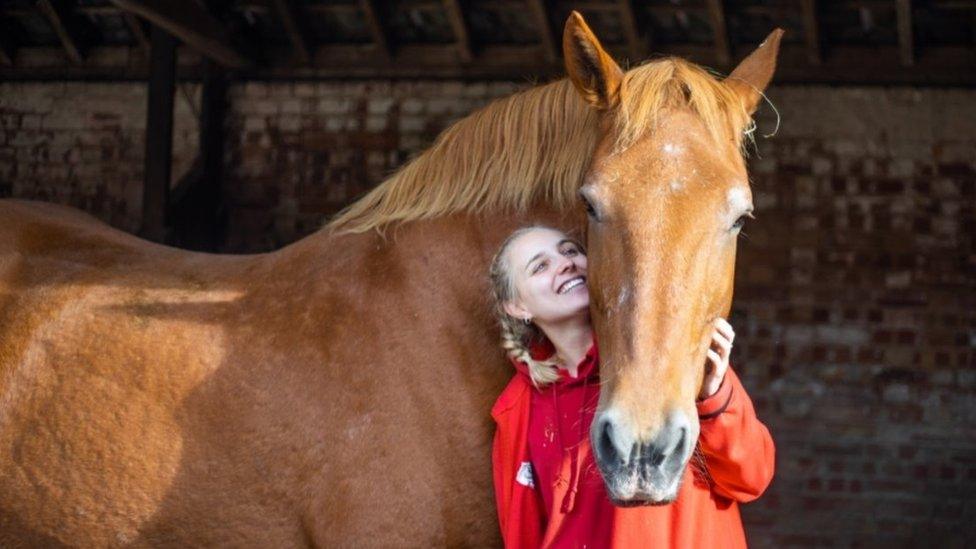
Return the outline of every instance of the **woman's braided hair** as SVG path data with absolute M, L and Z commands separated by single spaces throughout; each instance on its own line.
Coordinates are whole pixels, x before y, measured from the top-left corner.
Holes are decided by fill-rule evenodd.
M 545 334 L 533 323 L 528 323 L 507 313 L 504 308 L 504 304 L 516 298 L 517 292 L 508 255 L 509 249 L 513 242 L 526 233 L 537 229 L 559 230 L 543 225 L 534 225 L 515 230 L 503 243 L 491 262 L 489 273 L 496 314 L 501 328 L 501 345 L 509 358 L 526 364 L 533 384 L 538 387 L 550 384 L 559 379 L 557 361 L 552 359 L 537 360 L 532 357 L 529 351 L 529 344 L 545 339 Z

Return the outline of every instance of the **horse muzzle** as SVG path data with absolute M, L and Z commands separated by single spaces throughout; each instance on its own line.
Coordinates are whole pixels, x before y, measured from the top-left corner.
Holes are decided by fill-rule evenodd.
M 624 422 L 619 421 L 612 409 L 599 413 L 594 419 L 590 434 L 595 461 L 603 477 L 609 497 L 614 504 L 620 506 L 655 505 L 671 503 L 677 496 L 684 470 L 693 451 L 698 429 L 696 425 L 692 425 L 683 411 L 671 412 L 662 426 L 651 437 L 641 437 Z

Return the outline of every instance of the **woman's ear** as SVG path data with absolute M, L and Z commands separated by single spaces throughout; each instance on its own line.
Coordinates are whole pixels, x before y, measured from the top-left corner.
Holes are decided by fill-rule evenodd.
M 623 72 L 614 60 L 602 47 L 599 41 L 590 29 L 583 18 L 577 11 L 573 11 L 567 20 L 563 36 L 563 52 L 568 76 L 585 101 L 594 107 L 601 110 L 611 109 L 617 105 L 619 88 L 623 77 Z
M 503 309 L 508 315 L 521 320 L 531 319 L 532 316 L 526 308 L 516 301 L 508 301 L 503 304 Z

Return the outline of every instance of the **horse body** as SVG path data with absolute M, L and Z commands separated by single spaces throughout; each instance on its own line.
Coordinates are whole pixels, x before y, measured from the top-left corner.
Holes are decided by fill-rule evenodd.
M 231 257 L 182 252 L 141 241 L 62 207 L 4 200 L 0 217 L 9 220 L 0 236 L 0 495 L 0 526 L 0 542 L 68 543 L 73 545 L 160 544 L 331 545 L 357 539 L 357 545 L 484 545 L 497 540 L 490 486 L 490 406 L 509 374 L 495 343 L 482 280 L 492 248 L 512 228 L 512 221 L 489 223 L 458 219 L 417 223 L 399 232 L 395 243 L 374 235 L 332 236 L 322 232 L 272 254 Z
M 577 192 L 589 203 L 590 284 L 594 327 L 601 344 L 601 393 L 592 446 L 611 495 L 623 503 L 662 503 L 669 496 L 614 458 L 635 447 L 650 449 L 670 430 L 681 436 L 665 481 L 681 477 L 698 423 L 676 427 L 661 419 L 693 406 L 704 354 L 706 321 L 730 305 L 735 232 L 732 189 L 747 199 L 745 170 L 736 146 L 773 68 L 778 37 L 738 67 L 727 85 L 681 59 L 664 58 L 622 73 L 575 12 L 563 37 L 571 81 L 553 82 L 495 102 L 447 129 L 433 146 L 319 232 L 272 254 L 230 257 L 185 252 L 141 241 L 63 207 L 0 200 L 0 546 L 19 545 L 479 546 L 498 545 L 490 466 L 490 406 L 511 373 L 498 347 L 487 295 L 487 268 L 491 254 L 511 229 L 530 220 L 579 229 Z M 657 163 L 663 140 L 693 135 L 703 153 Z M 678 171 L 701 193 L 659 192 Z M 698 215 L 703 209 L 726 212 L 730 219 Z M 682 330 L 681 345 L 668 345 L 674 329 Z M 639 479 L 636 491 L 614 481 Z

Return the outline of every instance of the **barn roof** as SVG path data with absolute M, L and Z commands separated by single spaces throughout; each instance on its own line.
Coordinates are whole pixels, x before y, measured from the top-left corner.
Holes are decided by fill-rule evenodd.
M 179 60 L 181 78 L 199 78 L 204 57 L 231 69 L 236 78 L 281 79 L 396 78 L 532 79 L 562 74 L 560 32 L 571 9 L 580 10 L 609 50 L 621 61 L 635 63 L 655 54 L 677 54 L 724 72 L 778 26 L 787 29 L 777 81 L 795 83 L 965 85 L 976 84 L 976 0 L 652 0 L 647 2 L 603 0 L 572 2 L 537 0 L 139 0 L 5 0 L 0 6 L 0 79 L 145 79 L 149 73 L 150 24 L 161 25 L 181 41 Z

